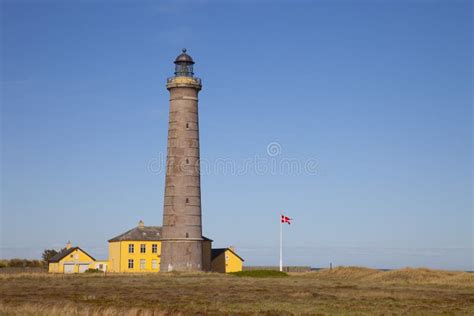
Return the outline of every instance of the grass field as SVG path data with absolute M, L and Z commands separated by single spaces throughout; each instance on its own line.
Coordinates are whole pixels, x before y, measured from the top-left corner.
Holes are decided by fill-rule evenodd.
M 184 274 L 164 274 L 142 275 L 120 274 L 104 276 L 100 274 L 58 275 L 27 273 L 0 275 L 0 315 L 155 315 L 178 314 L 279 314 L 394 315 L 398 314 L 417 315 L 435 314 L 454 315 L 474 315 L 474 273 L 438 271 L 423 269 L 406 269 L 383 272 L 364 268 L 341 267 L 336 269 L 304 273 L 294 273 L 284 277 L 253 277 L 204 273 Z

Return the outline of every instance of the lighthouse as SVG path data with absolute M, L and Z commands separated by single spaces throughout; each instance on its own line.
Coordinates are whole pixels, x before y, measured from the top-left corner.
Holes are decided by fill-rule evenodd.
M 203 269 L 203 245 L 201 211 L 200 170 L 199 163 L 200 153 L 198 111 L 198 94 L 201 89 L 201 80 L 194 76 L 193 69 L 194 62 L 184 48 L 175 61 L 175 72 L 173 77 L 168 78 L 166 86 L 170 94 L 169 121 L 167 151 L 167 157 L 162 234 L 162 245 L 160 271 L 166 272 L 175 271 L 194 271 Z

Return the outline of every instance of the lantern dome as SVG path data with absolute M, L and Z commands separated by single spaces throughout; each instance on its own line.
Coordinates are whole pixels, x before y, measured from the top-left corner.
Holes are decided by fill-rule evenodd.
M 186 48 L 183 48 L 182 51 L 182 53 L 178 56 L 174 62 L 176 64 L 194 64 L 194 62 L 191 56 L 186 53 Z

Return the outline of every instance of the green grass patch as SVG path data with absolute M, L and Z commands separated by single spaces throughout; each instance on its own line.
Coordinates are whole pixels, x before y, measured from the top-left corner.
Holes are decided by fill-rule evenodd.
M 259 278 L 280 277 L 287 277 L 288 275 L 287 273 L 279 271 L 271 270 L 247 270 L 245 271 L 233 272 L 229 274 L 234 275 L 240 277 L 251 277 Z

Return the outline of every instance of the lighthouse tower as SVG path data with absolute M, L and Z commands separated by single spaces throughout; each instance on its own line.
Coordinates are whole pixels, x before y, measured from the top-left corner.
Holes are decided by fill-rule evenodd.
M 166 86 L 170 93 L 170 102 L 166 177 L 163 218 L 160 272 L 203 270 L 202 248 L 201 199 L 199 157 L 200 157 L 199 140 L 198 107 L 198 93 L 201 89 L 201 79 L 194 77 L 193 68 L 194 62 L 184 48 L 175 61 L 175 76 L 168 78 Z

